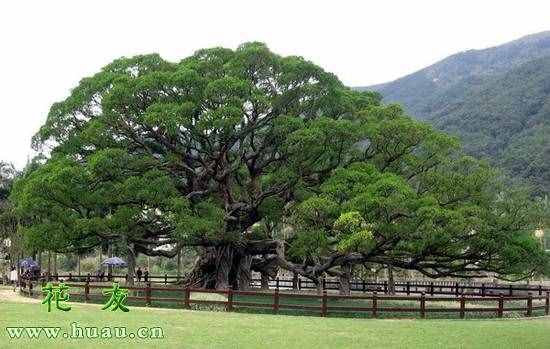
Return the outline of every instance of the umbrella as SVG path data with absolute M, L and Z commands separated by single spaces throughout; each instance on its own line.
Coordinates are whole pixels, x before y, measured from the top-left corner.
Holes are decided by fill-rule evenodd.
M 127 265 L 125 261 L 118 257 L 112 257 L 105 259 L 101 264 L 103 265 L 115 267 L 124 267 Z
M 38 263 L 32 260 L 32 258 L 28 257 L 30 258 L 23 259 L 19 261 L 19 263 L 22 268 L 31 269 L 37 269 L 39 268 Z

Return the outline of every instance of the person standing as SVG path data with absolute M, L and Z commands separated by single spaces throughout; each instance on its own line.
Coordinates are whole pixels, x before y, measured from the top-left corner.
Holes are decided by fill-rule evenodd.
M 138 282 L 142 281 L 141 280 L 142 272 L 141 267 L 138 267 L 137 271 L 136 272 Z
M 145 268 L 144 275 L 144 282 L 147 283 L 148 281 L 149 276 L 149 272 L 147 268 Z

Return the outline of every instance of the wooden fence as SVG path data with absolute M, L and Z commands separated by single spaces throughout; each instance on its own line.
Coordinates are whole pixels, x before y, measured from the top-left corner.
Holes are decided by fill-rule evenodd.
M 457 296 L 435 296 L 427 295 L 423 292 L 418 295 L 397 296 L 393 295 L 381 295 L 376 292 L 350 296 L 327 293 L 326 289 L 320 294 L 282 292 L 277 289 L 273 292 L 198 289 L 192 288 L 153 287 L 148 283 L 143 287 L 127 287 L 134 295 L 129 296 L 128 300 L 136 301 L 140 304 L 150 306 L 157 302 L 171 302 L 185 309 L 190 309 L 192 304 L 201 304 L 223 306 L 228 312 L 240 308 L 248 308 L 270 310 L 275 314 L 285 309 L 306 311 L 316 313 L 323 317 L 333 313 L 362 313 L 375 317 L 383 313 L 415 313 L 424 319 L 429 312 L 448 313 L 459 313 L 460 318 L 464 318 L 466 313 L 473 312 L 492 313 L 501 318 L 505 312 L 523 312 L 525 316 L 532 316 L 534 311 L 543 309 L 545 315 L 549 315 L 550 305 L 550 292 L 546 291 L 544 295 L 533 295 L 530 291 L 527 295 L 513 296 L 501 294 L 497 296 L 472 296 L 464 294 Z M 108 285 L 100 285 L 87 282 L 83 284 L 66 283 L 70 288 L 82 288 L 84 293 L 76 293 L 70 292 L 71 297 L 76 296 L 82 297 L 85 302 L 92 300 L 106 300 L 100 290 L 112 287 Z M 40 287 L 42 283 L 38 282 L 27 282 L 21 285 L 20 291 L 30 296 L 42 294 Z M 216 300 L 194 299 L 192 295 L 199 293 L 219 294 L 225 296 L 224 300 Z M 438 302 L 456 303 L 457 307 L 431 307 Z M 167 292 L 170 297 L 153 297 L 152 292 L 161 291 L 164 296 Z M 294 299 L 307 300 L 306 304 L 300 304 L 284 301 Z M 364 301 L 359 305 L 343 305 L 344 301 Z M 408 301 L 407 306 L 400 304 L 395 304 L 395 301 Z M 472 305 L 473 303 L 488 305 L 481 307 Z M 257 302 L 258 298 L 266 299 L 266 302 Z M 336 305 L 330 303 L 339 300 Z M 385 301 L 394 301 L 388 305 Z M 247 296 L 251 297 L 252 301 L 247 300 Z M 99 291 L 94 293 L 94 289 Z
M 545 292 L 550 291 L 550 287 L 544 286 L 542 284 L 534 285 L 508 284 L 478 283 L 461 283 L 457 281 L 399 281 L 395 282 L 395 293 L 400 293 L 408 295 L 415 294 L 424 294 L 432 296 L 437 295 L 451 295 L 458 296 L 463 294 L 468 296 L 479 296 L 483 297 L 487 296 L 504 294 L 508 296 L 521 295 L 525 295 L 530 292 L 542 296 Z M 282 279 L 278 278 L 269 282 L 269 289 L 315 290 L 317 287 L 311 280 L 295 279 L 288 278 Z M 358 292 L 376 292 L 388 294 L 389 290 L 389 285 L 387 280 L 377 282 L 365 280 L 354 280 L 350 282 L 350 290 Z M 340 286 L 338 281 L 322 279 L 321 284 L 322 290 L 338 290 Z M 253 279 L 251 285 L 254 289 L 261 286 L 261 279 Z
M 525 295 L 530 292 L 541 296 L 550 291 L 550 287 L 541 285 L 476 283 L 463 283 L 456 281 L 410 281 L 395 281 L 395 292 L 399 294 L 414 295 L 423 293 L 430 296 L 441 295 L 448 295 L 457 297 L 463 294 L 469 296 L 496 296 L 503 294 L 508 296 Z M 299 278 L 276 278 L 268 282 L 269 289 L 278 290 L 314 290 L 318 287 L 310 280 Z M 85 275 L 60 274 L 51 276 L 49 280 L 57 281 L 62 280 L 70 282 L 86 282 L 91 283 L 101 281 L 120 281 L 127 280 L 127 275 L 122 274 L 118 275 L 105 276 L 101 279 L 91 274 Z M 353 280 L 349 283 L 351 291 L 360 292 L 375 292 L 387 294 L 389 290 L 388 281 Z M 183 277 L 164 274 L 165 275 L 149 275 L 147 282 L 169 285 L 180 281 Z M 338 290 L 340 285 L 338 281 L 322 278 L 321 290 Z M 251 279 L 251 288 L 261 288 L 261 279 Z

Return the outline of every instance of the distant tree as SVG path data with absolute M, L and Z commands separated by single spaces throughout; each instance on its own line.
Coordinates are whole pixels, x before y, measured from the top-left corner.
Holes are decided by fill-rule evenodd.
M 81 253 L 118 242 L 127 247 L 129 274 L 133 276 L 136 254 L 173 256 L 174 251 L 154 249 L 160 245 L 177 244 L 176 240 L 170 235 L 179 219 L 184 219 L 188 209 L 185 202 L 181 202 L 172 181 L 161 172 L 147 158 L 131 157 L 125 152 L 117 149 L 100 150 L 88 157 L 87 162 L 80 163 L 67 157 L 55 157 L 27 174 L 16 182 L 11 198 L 20 217 L 24 217 L 29 223 L 22 227 L 27 247 L 37 251 L 51 251 L 63 253 Z
M 22 245 L 20 242 L 20 238 L 17 232 L 18 226 L 18 220 L 11 204 L 8 200 L 14 180 L 18 174 L 13 165 L 6 162 L 0 161 L 0 254 L 6 254 L 12 261 L 17 259 L 22 251 Z M 9 248 L 3 241 L 9 241 Z
M 7 199 L 8 199 L 12 184 L 17 172 L 13 165 L 2 161 L 0 161 L 0 205 L 3 205 L 7 204 Z

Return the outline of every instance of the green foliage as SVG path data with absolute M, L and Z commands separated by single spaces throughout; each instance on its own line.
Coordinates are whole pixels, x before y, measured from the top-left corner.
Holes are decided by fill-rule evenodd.
M 277 254 L 276 263 L 312 278 L 350 264 L 374 263 L 418 270 L 430 276 L 469 276 L 488 271 L 523 276 L 539 269 L 547 261 L 532 236 L 533 223 L 537 220 L 526 197 L 502 189 L 494 172 L 486 164 L 463 156 L 456 140 L 408 117 L 398 105 L 381 105 L 379 94 L 349 90 L 333 75 L 300 57 L 281 57 L 271 52 L 263 43 L 246 43 L 233 50 L 218 48 L 201 50 L 177 63 L 166 62 L 157 55 L 120 58 L 92 77 L 83 79 L 66 100 L 52 106 L 48 119 L 35 138 L 35 145 L 54 144 L 52 157 L 17 180 L 11 198 L 19 215 L 25 219 L 24 232 L 28 245 L 38 250 L 78 251 L 113 242 L 135 246 L 135 252 L 172 257 L 177 249 L 166 251 L 155 247 L 164 245 L 237 246 L 240 254 L 259 255 Z M 280 253 L 280 238 L 286 238 L 288 262 Z
M 486 163 L 460 154 L 456 141 L 404 116 L 399 108 L 390 106 L 367 109 L 361 114 L 366 121 L 363 131 L 367 135 L 362 151 L 354 154 L 359 161 L 337 169 L 320 187 L 320 192 L 309 197 L 293 211 L 296 234 L 290 245 L 295 258 L 300 258 L 320 268 L 314 257 L 328 264 L 359 263 L 373 262 L 379 264 L 388 264 L 407 269 L 416 269 L 429 276 L 451 276 L 460 277 L 492 271 L 503 276 L 512 275 L 519 277 L 543 271 L 547 265 L 547 258 L 532 235 L 540 216 L 539 205 L 529 199 L 529 192 L 513 187 L 505 187 L 501 177 Z
M 492 164 L 502 168 L 513 177 L 533 185 L 538 195 L 548 194 L 550 186 L 550 169 L 546 160 L 550 152 L 550 142 L 548 137 L 550 105 L 548 101 L 550 68 L 550 42 L 548 32 L 526 37 L 497 47 L 477 51 L 473 50 L 454 55 L 420 71 L 390 83 L 372 87 L 383 95 L 386 101 L 402 103 L 410 114 L 433 124 L 436 128 L 460 137 L 466 152 L 479 158 L 487 158 Z
M 103 240 L 125 240 L 137 245 L 139 252 L 156 253 L 151 247 L 172 242 L 191 244 L 237 243 L 252 238 L 247 232 L 256 224 L 272 228 L 281 222 L 288 198 L 305 194 L 320 183 L 335 168 L 349 160 L 348 152 L 361 137 L 361 132 L 351 120 L 359 109 L 379 104 L 381 97 L 375 93 L 353 91 L 343 86 L 335 76 L 300 57 L 282 57 L 273 53 L 261 42 L 244 43 L 235 50 L 221 48 L 203 49 L 177 63 L 166 62 L 156 54 L 117 59 L 93 76 L 83 79 L 67 99 L 52 106 L 46 122 L 34 139 L 34 146 L 54 145 L 52 158 L 20 181 L 12 197 L 20 213 L 33 221 L 25 229 L 29 244 L 59 250 L 95 246 Z

